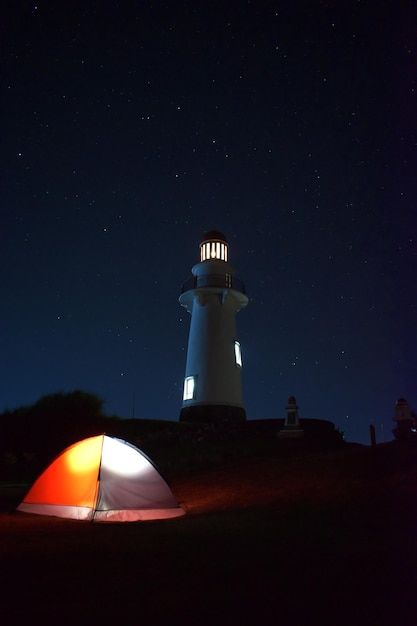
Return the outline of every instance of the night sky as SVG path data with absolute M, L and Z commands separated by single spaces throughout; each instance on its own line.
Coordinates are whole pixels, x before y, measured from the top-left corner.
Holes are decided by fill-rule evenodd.
M 106 413 L 127 417 L 177 420 L 180 412 L 190 316 L 177 302 L 182 285 L 199 259 L 199 244 L 205 230 L 219 229 L 228 237 L 230 260 L 246 287 L 250 304 L 236 317 L 243 355 L 243 392 L 248 419 L 284 417 L 288 396 L 296 395 L 300 417 L 329 419 L 346 432 L 346 440 L 369 443 L 369 424 L 374 423 L 378 442 L 392 438 L 394 403 L 402 395 L 417 409 L 417 245 L 417 136 L 417 10 L 415 2 L 356 1 L 88 2 L 9 2 L 1 22 L 1 190 L 1 332 L 0 411 L 33 403 L 43 394 L 80 389 L 101 395 Z

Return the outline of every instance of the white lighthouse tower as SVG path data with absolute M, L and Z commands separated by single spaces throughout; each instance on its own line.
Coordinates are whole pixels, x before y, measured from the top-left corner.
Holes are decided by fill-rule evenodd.
M 248 302 L 243 283 L 234 277 L 235 271 L 228 261 L 228 245 L 226 237 L 220 231 L 211 231 L 205 234 L 200 245 L 200 262 L 192 268 L 192 278 L 183 285 L 179 302 L 191 315 L 191 319 L 184 385 L 183 402 L 179 421 L 222 423 L 220 422 L 246 420 L 246 413 L 242 401 L 241 378 L 242 359 L 240 344 L 237 338 L 235 316 L 238 311 L 246 306 Z

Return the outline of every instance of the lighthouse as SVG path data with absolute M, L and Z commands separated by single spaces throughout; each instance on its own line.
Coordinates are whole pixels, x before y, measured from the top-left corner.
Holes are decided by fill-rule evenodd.
M 234 277 L 235 271 L 228 261 L 229 253 L 227 238 L 220 231 L 209 231 L 204 236 L 200 246 L 200 261 L 192 269 L 192 277 L 183 285 L 179 301 L 191 316 L 183 395 L 183 403 L 180 415 L 180 421 L 217 423 L 246 420 L 246 414 L 242 398 L 241 378 L 242 360 L 241 348 L 236 331 L 236 313 L 245 307 L 248 302 L 243 283 Z

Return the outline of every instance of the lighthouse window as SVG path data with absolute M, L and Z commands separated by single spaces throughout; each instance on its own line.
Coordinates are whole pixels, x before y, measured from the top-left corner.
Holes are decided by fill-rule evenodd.
M 235 360 L 236 364 L 238 367 L 242 367 L 242 360 L 241 347 L 239 342 L 237 341 L 235 341 L 234 346 L 235 356 Z
M 194 398 L 195 396 L 195 376 L 190 376 L 185 378 L 184 383 L 184 387 L 183 400 L 190 400 Z

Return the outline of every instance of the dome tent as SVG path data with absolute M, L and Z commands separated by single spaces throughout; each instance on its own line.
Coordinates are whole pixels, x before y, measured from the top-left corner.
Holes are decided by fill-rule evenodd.
M 36 514 L 83 520 L 116 521 L 131 521 L 161 519 L 176 517 L 185 514 L 170 489 L 148 457 L 140 450 L 128 442 L 105 435 L 100 435 L 85 439 L 66 448 L 47 468 L 35 482 L 16 510 Z

